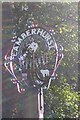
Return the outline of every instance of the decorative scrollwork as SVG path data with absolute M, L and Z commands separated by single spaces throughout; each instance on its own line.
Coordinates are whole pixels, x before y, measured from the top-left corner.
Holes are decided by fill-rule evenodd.
M 33 88 L 37 89 L 41 87 L 46 87 L 47 89 L 50 87 L 51 81 L 55 79 L 56 75 L 56 71 L 60 64 L 64 56 L 63 53 L 63 48 L 61 45 L 57 45 L 56 41 L 54 39 L 49 32 L 39 27 L 35 27 L 37 28 L 30 28 L 25 32 L 21 34 L 21 37 L 16 37 L 15 40 L 11 40 L 14 41 L 12 48 L 9 51 L 5 56 L 5 61 L 4 65 L 11 75 L 12 76 L 11 81 L 14 83 L 12 84 L 16 84 L 18 92 L 20 93 L 25 91 L 27 87 L 28 88 Z

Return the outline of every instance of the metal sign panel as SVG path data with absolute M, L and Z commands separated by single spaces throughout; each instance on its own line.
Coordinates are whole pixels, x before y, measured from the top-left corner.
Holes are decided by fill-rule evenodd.
M 62 46 L 59 47 L 56 42 L 55 40 L 49 32 L 43 28 L 39 27 L 31 27 L 26 30 L 18 36 L 14 37 L 14 38 L 12 41 L 14 42 L 12 47 L 9 53 L 5 55 L 5 64 L 4 64 L 6 68 L 12 76 L 12 77 L 11 81 L 15 84 L 16 84 L 18 91 L 20 94 L 23 90 L 24 91 L 29 88 L 33 88 L 37 89 L 43 86 L 44 88 L 44 86 L 48 88 L 50 87 L 51 81 L 55 79 L 55 73 L 63 57 L 63 52 L 62 54 L 63 48 Z

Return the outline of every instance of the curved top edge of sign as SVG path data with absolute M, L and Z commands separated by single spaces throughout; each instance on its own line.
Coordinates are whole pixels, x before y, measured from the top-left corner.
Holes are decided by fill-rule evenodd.
M 35 29 L 39 29 L 43 30 L 51 36 L 51 39 L 54 39 L 50 32 L 44 28 L 42 27 L 38 27 L 40 26 L 36 27 L 27 28 L 24 30 L 22 30 L 24 31 L 20 33 L 17 37 L 17 38 L 21 36 L 21 34 L 22 34 L 29 30 Z M 35 35 L 33 34 L 30 35 L 26 37 L 26 38 L 30 36 Z M 36 36 L 37 34 L 38 33 L 35 34 Z

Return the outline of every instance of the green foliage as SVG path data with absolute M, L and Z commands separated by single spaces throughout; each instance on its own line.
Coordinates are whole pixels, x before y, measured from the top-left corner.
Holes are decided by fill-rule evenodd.
M 78 116 L 78 103 L 79 99 L 78 92 L 73 91 L 71 85 L 66 82 L 65 77 L 64 80 L 61 81 L 60 79 L 60 84 L 54 84 L 54 82 L 50 89 L 45 96 L 45 102 L 47 103 L 48 107 L 48 108 L 51 112 L 51 114 L 46 117 L 62 118 L 77 118 Z

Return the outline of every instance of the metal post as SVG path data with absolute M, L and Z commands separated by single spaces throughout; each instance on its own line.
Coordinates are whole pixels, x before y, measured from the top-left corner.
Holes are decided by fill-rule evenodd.
M 38 95 L 38 108 L 39 114 L 39 118 L 43 118 L 40 120 L 43 120 L 44 116 L 44 103 L 43 92 L 43 88 L 40 88 Z

